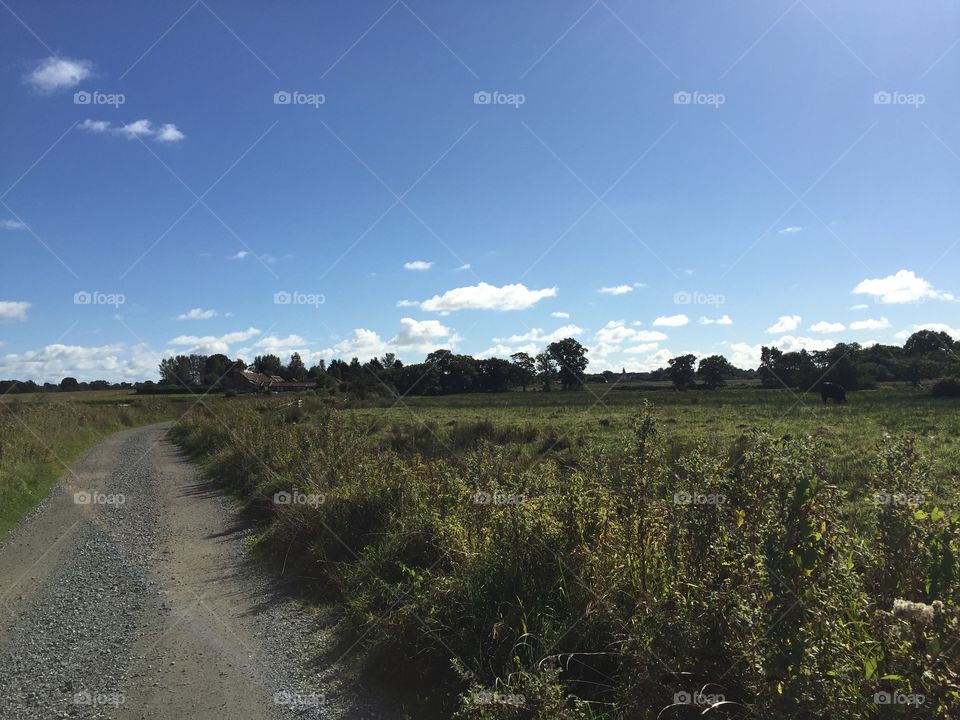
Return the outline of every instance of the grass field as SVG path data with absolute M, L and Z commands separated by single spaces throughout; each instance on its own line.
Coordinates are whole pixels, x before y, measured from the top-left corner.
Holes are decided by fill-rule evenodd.
M 816 718 L 947 717 L 960 705 L 960 522 L 957 471 L 960 466 L 960 404 L 894 386 L 851 394 L 848 404 L 823 406 L 816 396 L 747 388 L 679 393 L 663 388 L 632 390 L 599 386 L 577 393 L 522 392 L 344 403 L 339 397 L 307 397 L 300 408 L 289 397 L 229 398 L 187 414 L 173 435 L 214 478 L 238 495 L 261 528 L 257 546 L 289 574 L 301 577 L 304 591 L 343 603 L 346 644 L 374 676 L 392 678 L 409 717 L 483 720 L 694 717 L 707 709 L 712 717 Z M 913 702 L 883 708 L 884 693 Z M 278 493 L 309 501 L 278 502 Z
M 99 439 L 113 432 L 129 427 L 176 418 L 188 409 L 187 398 L 169 399 L 138 397 L 112 391 L 5 395 L 0 402 L 0 539 L 29 510 L 41 501 L 74 460 Z
M 624 390 L 598 385 L 577 393 L 518 392 L 493 395 L 482 394 L 439 397 L 411 397 L 350 409 L 348 413 L 372 433 L 382 447 L 430 455 L 454 457 L 481 438 L 517 447 L 527 456 L 572 460 L 585 447 L 623 448 L 632 438 L 632 418 L 645 400 L 654 404 L 664 431 L 667 459 L 672 462 L 698 446 L 717 453 L 726 453 L 749 428 L 761 428 L 777 436 L 813 435 L 823 442 L 832 476 L 840 483 L 852 482 L 866 475 L 875 446 L 887 434 L 912 433 L 920 450 L 930 459 L 932 476 L 939 482 L 948 482 L 960 470 L 960 404 L 900 386 L 853 393 L 847 405 L 822 404 L 817 394 L 797 394 L 789 390 L 731 389 L 715 392 L 676 392 L 666 385 L 650 390 Z

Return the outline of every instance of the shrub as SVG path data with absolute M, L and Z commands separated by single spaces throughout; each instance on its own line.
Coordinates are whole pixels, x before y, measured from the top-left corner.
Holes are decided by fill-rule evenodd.
M 960 397 L 960 378 L 952 377 L 947 377 L 936 380 L 931 388 L 931 395 L 938 397 Z

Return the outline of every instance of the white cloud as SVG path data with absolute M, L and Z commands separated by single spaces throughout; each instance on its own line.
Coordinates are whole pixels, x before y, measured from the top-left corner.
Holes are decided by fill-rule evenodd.
M 715 319 L 704 316 L 700 317 L 699 323 L 703 325 L 709 325 L 714 324 L 728 326 L 733 324 L 733 322 L 729 315 L 725 314 L 718 318 Z
M 237 343 L 246 341 L 260 334 L 257 328 L 251 327 L 245 330 L 228 333 L 221 336 L 204 336 L 182 335 L 176 337 L 169 341 L 168 345 L 179 349 L 175 352 L 185 354 L 214 354 L 218 353 L 229 354 L 231 345 Z
M 505 338 L 494 338 L 494 343 L 506 343 L 529 342 L 543 343 L 548 344 L 568 337 L 575 336 L 583 332 L 582 328 L 572 324 L 568 324 L 561 327 L 550 333 L 544 333 L 541 329 L 537 328 L 532 329 L 525 333 L 520 335 L 515 335 Z
M 145 119 L 141 119 L 124 125 L 117 129 L 117 133 L 131 139 L 141 136 L 149 136 L 155 133 L 150 120 Z
M 913 325 L 912 330 L 904 330 L 897 333 L 894 337 L 900 340 L 906 340 L 912 334 L 921 330 L 929 330 L 935 332 L 945 332 L 955 339 L 960 339 L 960 328 L 956 328 L 944 323 L 925 323 L 923 324 L 917 324 Z
M 176 126 L 175 124 L 169 123 L 165 123 L 156 131 L 155 138 L 158 142 L 177 142 L 183 140 L 185 136 Z
M 802 319 L 800 315 L 787 315 L 785 316 L 780 316 L 777 322 L 767 328 L 767 332 L 774 333 L 788 332 L 794 330 L 799 327 Z
M 628 342 L 641 343 L 651 343 L 655 344 L 667 339 L 667 335 L 660 331 L 648 330 L 638 330 L 632 327 L 628 327 L 623 320 L 609 322 L 595 333 L 592 345 L 590 347 L 591 357 L 602 359 L 622 351 L 623 344 Z
M 0 319 L 5 319 L 26 320 L 27 310 L 31 307 L 31 303 L 22 301 L 0 301 Z
M 759 365 L 763 345 L 775 347 L 784 352 L 792 352 L 804 349 L 811 351 L 827 350 L 836 345 L 835 341 L 828 339 L 784 335 L 773 341 L 754 345 L 744 342 L 724 343 L 729 349 L 727 357 L 734 366 L 744 369 L 756 369 Z
M 182 141 L 186 137 L 173 123 L 166 123 L 157 128 L 149 119 L 141 119 L 118 126 L 113 126 L 109 121 L 86 119 L 77 127 L 99 134 L 111 134 L 129 139 L 144 138 L 151 138 L 157 142 L 172 143 Z
M 655 351 L 659 346 L 659 344 L 655 342 L 651 343 L 644 343 L 624 348 L 622 352 L 629 354 L 642 354 Z
M 654 326 L 665 327 L 679 327 L 687 325 L 689 322 L 688 316 L 684 314 L 676 314 L 678 315 L 666 316 L 661 316 L 656 318 L 653 323 Z
M 250 251 L 242 250 L 237 252 L 237 253 L 233 255 L 228 257 L 228 259 L 233 260 L 240 260 L 244 259 L 250 255 Z
M 511 347 L 503 344 L 497 344 L 478 353 L 473 354 L 477 358 L 489 358 L 494 357 L 507 358 L 516 353 L 520 352 L 524 352 L 532 356 L 536 355 L 541 349 L 536 344 L 530 343 L 525 345 Z
M 570 319 L 570 313 L 561 311 L 551 312 L 551 316 L 556 318 L 563 319 Z
M 404 269 L 415 271 L 425 271 L 430 269 L 434 265 L 433 261 L 416 260 L 404 263 Z
M 402 318 L 400 330 L 389 340 L 383 340 L 375 331 L 363 328 L 354 329 L 351 337 L 321 351 L 317 355 L 327 358 L 349 359 L 355 357 L 365 361 L 389 352 L 426 354 L 440 348 L 454 349 L 462 339 L 456 332 L 434 320 L 419 321 L 411 318 Z
M 24 82 L 39 92 L 49 93 L 74 87 L 91 76 L 93 67 L 91 62 L 84 60 L 77 60 L 66 58 L 59 58 L 50 56 L 40 61 L 36 67 L 24 76 Z
M 5 219 L 0 222 L 0 228 L 8 230 L 20 230 L 26 228 L 26 224 L 18 220 L 9 219 Z
M 889 328 L 891 324 L 885 316 L 878 319 L 868 319 L 851 322 L 849 326 L 850 330 L 875 330 Z
M 614 372 L 619 372 L 622 368 L 628 372 L 647 372 L 659 369 L 667 366 L 669 358 L 674 357 L 673 352 L 665 348 L 654 351 L 645 358 L 636 358 L 622 359 L 618 362 L 611 360 L 603 362 L 600 366 L 596 368 L 596 371 L 610 370 Z M 595 371 L 592 367 L 590 371 Z
M 304 362 L 308 362 L 309 353 L 307 349 L 308 343 L 302 336 L 291 334 L 285 337 L 265 336 L 254 343 L 255 355 L 274 354 L 284 360 L 293 353 L 299 351 Z M 247 348 L 243 348 L 248 354 L 253 351 Z
M 800 226 L 787 226 L 778 231 L 778 234 L 795 234 L 801 232 L 804 228 Z
M 497 337 L 493 338 L 494 345 L 475 356 L 477 357 L 506 357 L 517 352 L 526 352 L 533 355 L 541 351 L 547 345 L 565 338 L 576 336 L 585 331 L 580 327 L 569 323 L 549 333 L 545 333 L 541 328 L 534 328 L 522 334 L 518 334 L 507 337 Z
M 217 317 L 218 314 L 216 310 L 212 309 L 193 308 L 187 312 L 181 314 L 176 317 L 177 320 L 203 320 Z
M 635 289 L 630 285 L 618 285 L 620 286 L 602 287 L 597 291 L 602 294 L 615 295 L 621 295 L 629 293 Z
M 111 128 L 111 123 L 108 121 L 85 119 L 78 127 L 88 130 L 92 132 L 101 133 L 108 132 Z
M 0 378 L 32 379 L 38 382 L 59 382 L 63 377 L 70 376 L 82 381 L 105 379 L 116 381 L 135 381 L 156 378 L 160 356 L 152 352 L 144 345 L 138 345 L 128 348 L 122 344 L 107 345 L 95 347 L 52 344 L 38 350 L 0 356 Z
M 737 342 L 729 344 L 731 352 L 728 355 L 728 360 L 735 366 L 742 369 L 754 369 L 759 366 L 761 357 L 762 345 L 751 345 L 745 342 Z
M 451 330 L 436 320 L 426 320 L 420 321 L 410 318 L 402 318 L 400 332 L 390 341 L 400 347 L 414 347 L 429 344 L 439 339 L 451 337 Z
M 892 304 L 918 302 L 925 299 L 955 300 L 952 294 L 935 290 L 929 282 L 915 275 L 912 271 L 901 269 L 893 275 L 882 278 L 863 280 L 853 289 L 852 293 L 870 295 L 880 302 L 886 304 Z
M 866 309 L 870 306 L 869 305 L 864 303 L 859 303 L 861 304 L 856 304 L 850 307 L 850 310 L 857 311 Z
M 419 305 L 419 303 L 415 301 L 403 299 L 397 302 L 396 305 L 398 307 L 414 307 Z
M 463 271 L 468 270 L 472 267 L 470 263 L 466 263 L 455 269 L 455 271 Z
M 557 287 L 530 291 L 524 284 L 512 284 L 499 287 L 482 282 L 477 285 L 458 288 L 446 291 L 443 295 L 437 295 L 421 303 L 421 308 L 426 311 L 449 312 L 466 309 L 484 309 L 502 311 L 522 310 L 531 307 L 543 298 L 556 296 Z
M 811 332 L 824 333 L 833 333 L 840 332 L 846 329 L 845 324 L 838 322 L 820 321 L 808 327 Z
M 785 352 L 792 352 L 804 349 L 811 351 L 827 350 L 833 347 L 836 343 L 834 340 L 805 337 L 800 337 L 789 335 L 784 335 L 770 344 Z

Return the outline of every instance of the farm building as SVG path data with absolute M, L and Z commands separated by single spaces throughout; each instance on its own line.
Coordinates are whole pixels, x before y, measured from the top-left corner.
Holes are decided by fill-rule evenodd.
M 239 392 L 256 392 L 260 393 L 277 392 L 296 392 L 314 389 L 317 384 L 313 381 L 285 381 L 281 376 L 269 375 L 252 371 L 237 371 L 228 378 L 228 386 L 232 389 Z

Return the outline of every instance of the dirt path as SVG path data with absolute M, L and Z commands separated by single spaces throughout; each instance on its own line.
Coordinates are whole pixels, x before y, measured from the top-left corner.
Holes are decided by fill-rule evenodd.
M 50 497 L 0 546 L 0 718 L 170 718 L 390 718 L 390 714 L 348 680 L 333 649 L 333 610 L 309 611 L 298 607 L 244 550 L 245 529 L 237 523 L 229 505 L 164 438 L 166 423 L 117 433 L 91 449 Z

